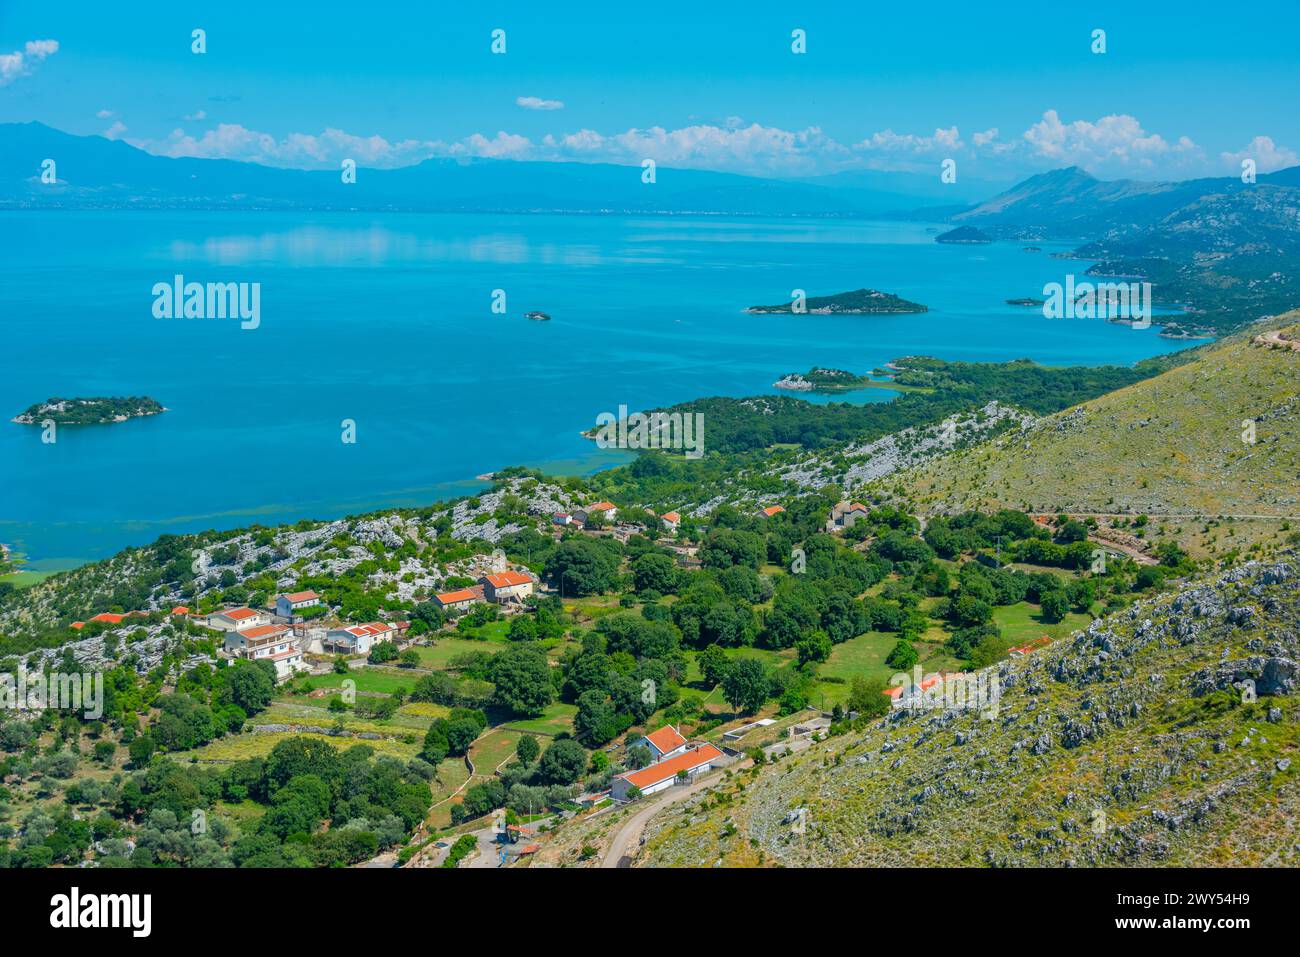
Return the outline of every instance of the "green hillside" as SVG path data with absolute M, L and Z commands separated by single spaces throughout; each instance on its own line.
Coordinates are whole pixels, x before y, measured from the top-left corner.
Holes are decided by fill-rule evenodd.
M 994 721 L 977 712 L 934 709 L 877 719 L 761 768 L 732 774 L 716 788 L 656 818 L 636 864 L 653 866 L 952 866 L 1297 866 L 1300 789 L 1297 784 L 1300 729 L 1295 698 L 1300 652 L 1300 574 L 1293 563 L 1250 564 L 1133 607 L 1035 653 L 997 665 L 1001 692 Z M 1254 701 L 1236 686 L 1254 680 Z
M 923 512 L 942 513 L 972 508 L 1010 507 L 1037 513 L 1095 514 L 1100 518 L 1146 515 L 1198 551 L 1219 557 L 1232 548 L 1248 548 L 1253 542 L 1283 540 L 1300 515 L 1300 351 L 1257 345 L 1255 337 L 1257 330 L 1199 351 L 1195 360 L 1048 417 L 1022 431 L 928 462 L 885 482 L 888 491 L 912 500 Z

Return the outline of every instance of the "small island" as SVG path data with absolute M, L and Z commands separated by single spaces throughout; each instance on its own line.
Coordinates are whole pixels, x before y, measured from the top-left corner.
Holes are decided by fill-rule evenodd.
M 1045 304 L 1045 300 L 1029 297 L 1010 299 L 1005 300 L 1006 304 L 1015 306 L 1040 307 Z
M 958 227 L 935 238 L 935 242 L 946 244 L 991 244 L 994 240 L 983 232 L 975 227 L 967 225 Z
M 538 321 L 550 321 L 551 317 L 548 313 L 538 311 L 525 312 L 524 317 L 529 320 Z
M 1025 246 L 1022 251 L 1030 253 L 1035 253 L 1043 251 L 1040 246 Z
M 923 313 L 928 311 L 928 307 L 902 298 L 893 294 L 865 288 L 828 296 L 810 297 L 803 301 L 804 311 L 809 314 L 894 314 Z M 793 301 L 774 305 L 748 307 L 745 311 L 751 314 L 790 314 L 795 312 Z
M 43 403 L 36 403 L 10 421 L 18 424 L 39 425 L 47 420 L 59 425 L 88 425 L 117 423 L 133 418 L 158 414 L 167 410 L 158 402 L 151 397 L 95 397 L 91 398 L 52 398 Z

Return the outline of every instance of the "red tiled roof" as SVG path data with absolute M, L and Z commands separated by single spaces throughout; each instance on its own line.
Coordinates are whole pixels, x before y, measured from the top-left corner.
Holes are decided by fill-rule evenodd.
M 343 630 L 355 637 L 373 636 L 385 634 L 394 630 L 393 626 L 380 622 L 373 622 L 349 627 Z
M 218 613 L 220 615 L 229 619 L 239 621 L 245 620 L 258 615 L 259 613 L 247 607 L 242 607 Z
M 82 630 L 85 626 L 85 622 L 79 621 L 75 621 L 69 626 L 75 630 Z
M 665 513 L 660 517 L 664 520 L 670 522 L 680 522 L 680 514 L 674 511 L 669 512 Z
M 103 622 L 115 624 L 119 623 L 124 619 L 125 615 L 112 613 L 101 613 L 94 616 L 89 620 L 92 622 Z
M 526 584 L 530 584 L 532 580 L 529 576 L 513 571 L 507 571 L 485 576 L 487 581 L 491 584 L 493 588 L 502 588 Z
M 292 593 L 287 593 L 281 596 L 292 603 L 314 600 L 318 600 L 321 596 L 313 591 L 309 590 L 305 591 Z
M 682 736 L 671 726 L 666 726 L 644 737 L 657 749 L 661 754 L 670 752 L 686 743 L 686 739 Z
M 615 508 L 613 503 L 606 501 L 602 501 L 587 507 L 587 512 L 611 510 Z
M 467 588 L 463 588 L 458 590 L 444 593 L 440 593 L 434 596 L 437 601 L 442 604 L 450 604 L 473 600 L 477 597 L 471 589 Z
M 649 766 L 640 770 L 622 775 L 628 782 L 640 790 L 674 777 L 681 770 L 689 771 L 721 756 L 722 752 L 712 745 L 705 744 L 664 761 Z
M 247 640 L 257 640 L 278 633 L 288 633 L 289 629 L 284 626 L 276 625 L 266 625 L 247 629 L 237 633 Z
M 785 511 L 783 507 L 779 505 L 775 505 L 762 509 L 762 512 L 765 516 L 770 517 L 778 513 Z
M 185 606 L 176 606 L 171 609 L 170 614 L 174 616 L 179 615 L 188 615 L 190 611 L 189 607 Z

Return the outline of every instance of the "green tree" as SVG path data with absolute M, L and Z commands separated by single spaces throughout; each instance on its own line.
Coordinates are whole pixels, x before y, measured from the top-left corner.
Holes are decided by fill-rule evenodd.
M 545 654 L 533 645 L 520 645 L 507 648 L 493 656 L 488 668 L 488 677 L 495 687 L 493 701 L 515 714 L 533 717 L 540 715 L 553 699 L 554 691 Z
M 697 654 L 697 665 L 707 685 L 714 686 L 723 681 L 730 666 L 730 661 L 725 651 L 718 644 L 711 644 Z
M 723 681 L 724 696 L 735 710 L 748 714 L 758 710 L 768 698 L 770 682 L 765 668 L 758 660 L 751 658 L 742 658 L 733 662 Z
M 516 756 L 523 765 L 531 765 L 537 758 L 540 752 L 540 747 L 536 738 L 529 734 L 524 734 L 518 740 L 516 746 Z

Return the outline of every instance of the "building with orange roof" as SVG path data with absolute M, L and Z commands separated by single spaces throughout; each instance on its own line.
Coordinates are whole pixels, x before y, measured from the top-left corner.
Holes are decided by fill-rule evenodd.
M 445 611 L 463 611 L 473 604 L 484 600 L 484 590 L 482 586 L 470 587 L 436 594 L 431 599 L 439 609 Z
M 268 624 L 244 629 L 227 631 L 224 643 L 224 650 L 228 655 L 253 661 L 264 660 L 270 661 L 276 668 L 277 680 L 282 680 L 306 667 L 302 652 L 292 631 L 288 626 Z
M 96 622 L 114 624 L 120 624 L 126 616 L 122 614 L 110 613 L 99 613 L 88 620 L 91 622 Z
M 171 616 L 184 616 L 189 615 L 191 609 L 187 606 L 179 605 L 172 608 L 170 612 Z
M 600 516 L 611 522 L 617 519 L 617 508 L 612 502 L 603 501 L 575 510 L 572 514 L 573 520 L 585 526 L 592 516 Z
M 208 616 L 207 622 L 210 627 L 228 631 L 264 626 L 270 623 L 270 618 L 266 613 L 246 607 L 240 607 L 217 612 Z
M 676 531 L 681 521 L 681 517 L 679 513 L 675 511 L 669 511 L 660 516 L 661 522 L 668 531 Z
M 534 582 L 531 576 L 512 570 L 484 575 L 479 580 L 484 590 L 484 596 L 489 602 L 502 603 L 508 601 L 520 601 L 533 593 Z
M 611 797 L 618 801 L 627 801 L 634 787 L 643 795 L 652 794 L 672 786 L 678 779 L 679 773 L 687 781 L 708 770 L 722 758 L 722 751 L 710 743 L 688 747 L 673 757 L 650 765 L 645 768 L 616 776 L 611 783 Z
M 781 505 L 773 505 L 759 510 L 761 515 L 769 518 L 786 510 Z
M 289 618 L 295 617 L 302 609 L 321 605 L 321 596 L 312 590 L 281 594 L 276 599 L 276 614 L 282 617 Z
M 367 654 L 374 645 L 380 642 L 393 640 L 397 634 L 397 629 L 393 624 L 384 622 L 372 622 L 329 630 L 324 643 L 336 653 L 349 654 Z
M 643 743 L 651 751 L 652 759 L 656 763 L 678 754 L 686 749 L 688 742 L 678 731 L 674 726 L 667 725 L 637 740 L 632 746 Z

